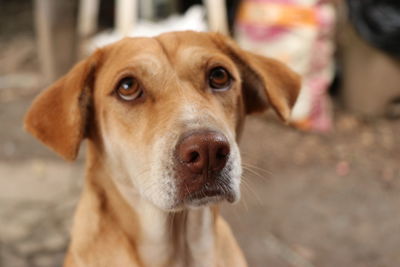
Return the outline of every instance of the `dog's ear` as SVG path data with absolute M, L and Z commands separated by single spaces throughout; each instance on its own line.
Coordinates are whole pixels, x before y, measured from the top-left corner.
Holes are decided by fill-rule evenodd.
M 99 60 L 100 54 L 100 50 L 93 54 L 93 55 L 77 64 L 68 73 L 42 92 L 35 100 L 25 116 L 24 125 L 25 129 L 56 152 L 68 160 L 74 160 L 79 150 L 80 143 L 85 136 L 85 132 L 88 113 L 88 107 L 90 100 L 93 87 L 95 70 Z
M 222 51 L 230 56 L 239 68 L 241 75 L 245 110 L 247 114 L 265 111 L 270 105 L 284 122 L 289 120 L 290 114 L 298 96 L 301 85 L 301 81 L 299 75 L 294 72 L 282 63 L 276 60 L 255 54 L 241 49 L 230 39 L 218 33 L 213 33 L 212 37 L 215 42 Z

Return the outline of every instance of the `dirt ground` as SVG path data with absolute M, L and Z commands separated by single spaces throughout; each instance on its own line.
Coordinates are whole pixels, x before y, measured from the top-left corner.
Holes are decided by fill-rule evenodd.
M 235 235 L 244 251 L 250 266 L 297 267 L 400 267 L 400 121 L 383 119 L 369 122 L 363 121 L 337 107 L 335 118 L 335 129 L 332 133 L 320 135 L 296 131 L 264 116 L 249 117 L 241 143 L 245 172 L 242 188 L 243 198 L 237 205 L 223 204 L 222 212 L 232 226 Z M 80 193 L 83 177 L 83 152 L 76 163 L 65 163 L 22 130 L 22 117 L 38 90 L 37 61 L 35 57 L 35 44 L 32 38 L 33 33 L 29 31 L 6 39 L 0 38 L 0 162 L 0 267 L 33 267 L 60 266 L 68 241 L 68 234 L 74 209 Z

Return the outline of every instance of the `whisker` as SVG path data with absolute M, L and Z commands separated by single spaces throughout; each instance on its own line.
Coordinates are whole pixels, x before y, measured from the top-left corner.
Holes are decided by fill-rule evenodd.
M 248 213 L 249 209 L 249 208 L 245 197 L 242 197 L 241 200 L 241 204 L 242 202 L 243 206 Z M 243 186 L 243 190 L 244 189 L 248 190 L 249 189 L 245 187 L 247 186 Z
M 242 166 L 242 168 L 246 171 L 247 171 L 256 176 L 260 178 L 266 178 L 264 177 L 260 174 L 257 172 L 246 166 Z
M 247 187 L 247 188 L 251 194 L 255 198 L 259 205 L 263 205 L 262 204 L 261 198 L 258 195 L 256 191 L 254 190 L 253 189 L 249 182 L 246 180 L 244 176 L 241 177 L 244 187 L 244 188 Z
M 251 164 L 247 162 L 243 162 L 242 165 L 245 165 L 247 167 L 258 170 L 259 171 L 264 172 L 266 174 L 271 175 L 272 173 L 271 171 L 264 168 L 262 168 L 256 165 Z

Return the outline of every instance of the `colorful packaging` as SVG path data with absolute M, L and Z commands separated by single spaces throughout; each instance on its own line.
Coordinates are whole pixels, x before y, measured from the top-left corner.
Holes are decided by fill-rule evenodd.
M 333 57 L 334 48 L 332 38 L 335 19 L 335 11 L 333 6 L 329 1 L 313 0 L 243 0 L 238 11 L 235 27 L 235 37 L 237 41 L 243 48 L 265 56 L 275 58 L 285 63 L 302 76 L 302 89 L 292 114 L 292 123 L 302 129 L 318 131 L 327 131 L 331 129 L 332 123 L 332 115 L 330 101 L 327 94 L 327 90 L 333 78 Z

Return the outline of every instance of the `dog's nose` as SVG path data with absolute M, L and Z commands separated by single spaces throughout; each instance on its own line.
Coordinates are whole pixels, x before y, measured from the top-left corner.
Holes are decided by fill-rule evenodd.
M 223 134 L 212 131 L 201 131 L 192 133 L 183 138 L 178 144 L 177 149 L 177 155 L 179 162 L 194 174 L 204 174 L 209 171 L 216 172 L 220 171 L 226 166 L 230 151 L 230 147 L 227 139 Z

